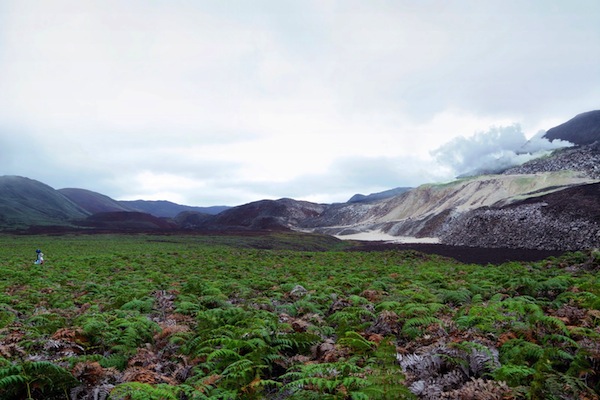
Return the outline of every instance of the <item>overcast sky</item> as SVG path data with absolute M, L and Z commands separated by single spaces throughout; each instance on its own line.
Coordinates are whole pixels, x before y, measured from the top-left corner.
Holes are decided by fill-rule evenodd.
M 195 206 L 237 205 L 257 200 L 286 197 L 325 203 L 345 201 L 355 193 L 367 194 L 397 187 L 445 181 L 511 150 L 522 142 L 583 112 L 600 108 L 600 2 L 596 0 L 489 0 L 483 1 L 287 0 L 101 0 L 0 0 L 0 175 L 22 175 L 57 188 L 75 187 L 99 192 L 118 200 L 167 200 Z

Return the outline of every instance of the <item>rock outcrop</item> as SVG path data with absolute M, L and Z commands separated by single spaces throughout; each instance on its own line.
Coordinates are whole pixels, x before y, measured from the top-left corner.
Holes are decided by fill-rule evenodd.
M 589 145 L 571 147 L 555 150 L 551 156 L 544 157 L 530 161 L 520 166 L 509 169 L 504 172 L 505 175 L 526 174 L 551 172 L 560 171 L 577 171 L 590 178 L 595 179 L 600 179 L 600 141 Z
M 548 250 L 575 250 L 598 247 L 600 243 L 600 183 L 569 188 L 553 193 L 525 200 L 503 207 L 486 207 L 459 214 L 448 220 L 440 234 L 441 241 L 446 244 L 466 246 L 489 247 L 524 248 Z

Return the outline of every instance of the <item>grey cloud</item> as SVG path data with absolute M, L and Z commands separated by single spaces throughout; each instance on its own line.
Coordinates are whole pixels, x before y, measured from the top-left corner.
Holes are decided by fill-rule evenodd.
M 307 174 L 286 182 L 263 182 L 248 184 L 238 187 L 250 193 L 254 193 L 253 201 L 262 198 L 270 198 L 289 197 L 301 200 L 309 200 L 315 198 L 326 198 L 325 202 L 344 202 L 357 193 L 374 193 L 398 187 L 413 187 L 440 179 L 432 172 L 435 168 L 430 163 L 411 157 L 353 157 L 334 160 L 327 172 L 320 174 Z
M 340 159 L 333 163 L 331 170 L 335 171 L 336 175 L 339 175 L 355 189 L 362 188 L 367 191 L 373 188 L 386 190 L 398 186 L 414 186 L 435 178 L 428 171 L 425 162 L 413 157 L 357 157 L 355 158 L 346 158 Z
M 542 2 L 531 4 L 512 2 L 471 2 L 467 4 L 454 3 L 432 12 L 430 4 L 415 7 L 418 14 L 407 12 L 407 5 L 390 6 L 386 12 L 411 30 L 391 29 L 389 34 L 378 36 L 380 45 L 385 51 L 344 66 L 342 80 L 351 90 L 353 102 L 359 102 L 362 109 L 372 106 L 379 109 L 393 101 L 398 109 L 415 119 L 427 119 L 450 106 L 480 114 L 495 115 L 510 115 L 553 114 L 574 115 L 593 104 L 600 89 L 597 66 L 600 62 L 600 52 L 590 53 L 589 49 L 600 44 L 597 26 L 600 6 L 593 2 L 577 2 L 573 5 L 555 5 L 549 8 Z M 386 27 L 385 17 L 380 15 L 367 33 L 383 31 Z M 349 46 L 351 52 L 358 50 L 357 46 Z M 568 21 L 576 21 L 577 30 Z M 362 30 L 356 41 L 365 36 Z M 410 46 L 399 46 L 404 40 Z M 421 53 L 426 48 L 430 53 Z
M 60 154 L 54 154 L 49 152 L 46 144 L 48 139 L 40 138 L 30 132 L 17 127 L 6 125 L 0 126 L 0 175 L 19 175 L 39 180 L 52 186 L 52 183 L 48 180 L 62 174 L 57 165 L 57 161 L 62 157 Z

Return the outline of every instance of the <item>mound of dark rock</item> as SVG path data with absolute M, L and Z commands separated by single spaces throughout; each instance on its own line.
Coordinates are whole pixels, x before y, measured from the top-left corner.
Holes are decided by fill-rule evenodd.
M 558 139 L 568 141 L 576 145 L 584 145 L 591 144 L 600 140 L 600 109 L 579 114 L 570 120 L 547 131 L 544 137 L 551 141 Z
M 443 243 L 452 245 L 486 247 L 501 247 L 572 251 L 600 247 L 600 184 L 596 183 L 564 189 L 553 193 L 525 200 L 502 207 L 483 207 L 454 217 L 443 229 L 440 238 Z

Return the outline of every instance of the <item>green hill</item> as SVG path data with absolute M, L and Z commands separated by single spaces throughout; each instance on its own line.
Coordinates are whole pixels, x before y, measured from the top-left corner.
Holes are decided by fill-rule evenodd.
M 0 229 L 20 229 L 35 225 L 45 226 L 54 225 L 62 226 L 69 225 L 72 220 L 86 218 L 89 214 L 53 188 L 36 180 L 18 176 L 0 176 Z

